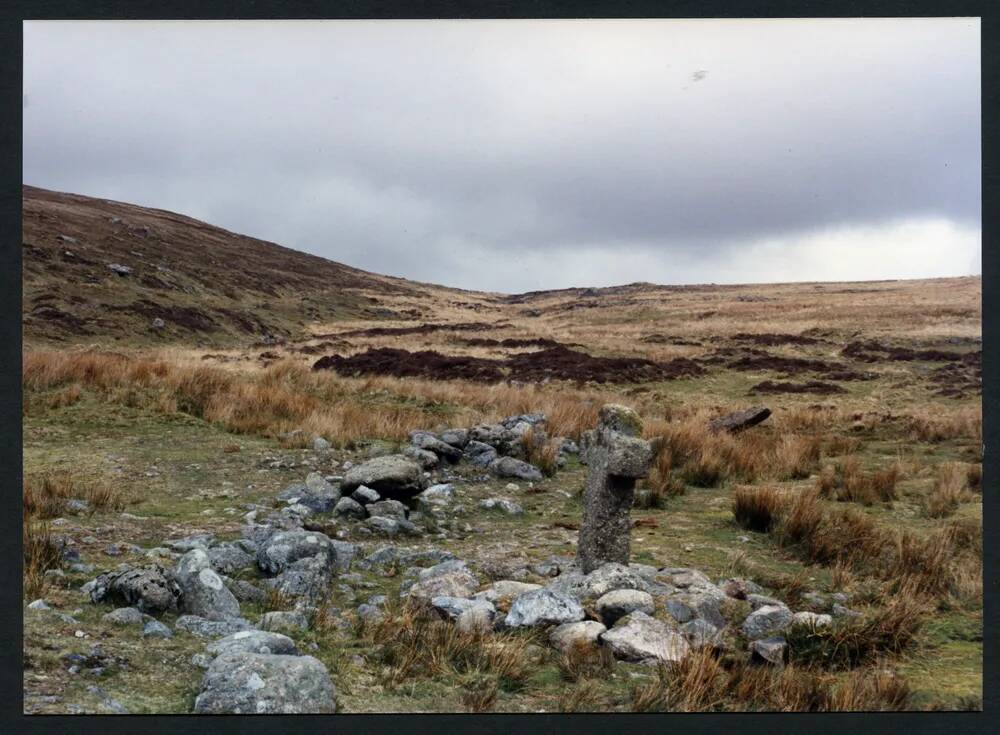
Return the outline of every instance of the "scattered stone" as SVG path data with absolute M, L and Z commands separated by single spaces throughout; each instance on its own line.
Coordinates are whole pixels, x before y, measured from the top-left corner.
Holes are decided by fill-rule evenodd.
M 493 603 L 505 598 L 512 599 L 524 593 L 536 590 L 541 589 L 541 585 L 510 580 L 501 580 L 493 583 L 490 587 L 483 591 L 476 593 L 475 597 Z
M 708 646 L 714 647 L 718 645 L 721 638 L 721 634 L 719 628 L 704 619 L 697 618 L 683 624 L 680 627 L 681 632 L 692 648 L 700 648 Z
M 206 647 L 206 651 L 213 656 L 234 653 L 249 653 L 283 655 L 298 655 L 299 653 L 293 640 L 287 636 L 282 634 L 263 630 L 250 630 L 237 632 L 213 642 Z
M 215 658 L 205 673 L 193 710 L 198 714 L 329 714 L 336 712 L 335 689 L 327 671 L 321 662 L 311 656 L 295 656 L 253 653 L 226 653 Z
M 208 533 L 199 533 L 179 539 L 168 540 L 164 542 L 164 546 L 176 552 L 185 553 L 195 548 L 200 548 L 207 549 L 215 539 L 214 534 Z
M 103 621 L 114 625 L 125 626 L 134 625 L 139 626 L 143 624 L 143 615 L 139 610 L 133 607 L 118 608 L 102 616 Z
M 256 560 L 255 553 L 251 553 L 246 547 L 253 547 L 248 543 L 244 544 L 236 543 L 227 543 L 209 548 L 207 552 L 211 567 L 220 574 L 232 574 L 240 570 L 253 566 Z
M 465 455 L 474 466 L 481 467 L 489 467 L 499 456 L 497 450 L 492 446 L 483 442 L 473 440 L 468 442 L 464 450 Z
M 240 609 L 238 600 L 225 586 L 221 578 L 213 569 L 207 552 L 199 547 L 186 553 L 178 562 L 174 575 L 180 590 L 180 607 L 183 612 L 212 620 L 225 620 L 239 617 Z
M 771 409 L 764 407 L 753 407 L 729 414 L 715 419 L 709 422 L 709 428 L 713 432 L 727 431 L 731 433 L 737 433 L 760 423 L 767 419 L 771 414 Z
M 719 586 L 728 597 L 741 600 L 746 600 L 748 595 L 761 593 L 764 590 L 758 585 L 752 581 L 740 578 L 731 578 L 721 582 Z
M 480 506 L 487 510 L 499 510 L 508 515 L 522 515 L 524 511 L 522 507 L 517 503 L 505 497 L 491 497 L 480 502 Z
M 361 519 L 366 517 L 365 507 L 351 497 L 344 496 L 338 501 L 333 510 L 333 514 L 338 517 Z
M 173 632 L 166 625 L 159 621 L 154 619 L 146 622 L 142 632 L 143 637 L 159 638 L 168 639 L 173 637 Z
M 313 450 L 317 452 L 324 452 L 328 451 L 331 447 L 331 443 L 324 438 L 319 436 L 315 436 L 313 440 Z
M 199 637 L 218 638 L 243 630 L 249 630 L 253 627 L 247 620 L 240 618 L 233 618 L 222 621 L 218 620 L 211 620 L 193 615 L 183 615 L 178 617 L 175 623 L 176 628 L 187 631 Z
M 786 629 L 792 623 L 792 613 L 785 605 L 764 605 L 753 612 L 743 621 L 742 630 L 746 637 L 751 640 L 760 640 Z
M 369 516 L 387 518 L 398 520 L 406 520 L 406 505 L 398 501 L 389 499 L 391 500 L 383 500 L 367 505 L 367 511 Z
M 116 274 L 120 276 L 126 276 L 130 275 L 134 271 L 131 267 L 116 263 L 109 263 L 107 267 Z
M 568 595 L 544 588 L 523 593 L 515 598 L 505 619 L 504 624 L 509 628 L 545 625 L 553 625 L 581 621 L 585 616 L 584 610 L 576 600 Z
M 372 459 L 347 471 L 341 486 L 344 492 L 351 492 L 363 485 L 377 491 L 381 496 L 396 499 L 410 499 L 424 489 L 425 483 L 420 465 L 400 455 L 389 455 Z
M 788 647 L 786 640 L 783 637 L 777 636 L 757 640 L 753 640 L 749 645 L 749 649 L 753 660 L 766 662 L 780 667 L 784 665 Z
M 629 560 L 631 524 L 629 514 L 634 498 L 635 480 L 646 475 L 652 460 L 652 451 L 650 443 L 641 439 L 641 421 L 635 412 L 623 406 L 609 404 L 600 409 L 598 429 L 587 432 L 586 458 L 589 469 L 584 498 L 584 514 L 579 536 L 578 557 L 582 572 L 588 573 L 609 561 L 627 564 Z
M 827 626 L 832 624 L 832 616 L 828 614 L 819 614 L 806 611 L 793 613 L 792 620 L 792 624 L 814 628 Z
M 161 330 L 165 328 L 166 324 L 164 320 L 159 317 L 157 317 L 152 320 L 152 328 L 157 330 Z
M 413 598 L 430 600 L 436 597 L 449 597 L 468 598 L 472 596 L 480 586 L 479 580 L 468 568 L 464 561 L 456 560 L 447 560 L 419 572 L 415 581 L 408 589 L 400 591 L 405 595 Z
M 36 599 L 27 605 L 27 609 L 32 610 L 50 610 L 51 608 L 44 600 L 40 599 Z
M 429 450 L 425 450 L 410 446 L 405 446 L 402 451 L 402 456 L 416 463 L 424 470 L 429 470 L 437 467 L 439 460 L 438 456 Z
M 143 568 L 126 568 L 120 571 L 104 573 L 93 580 L 93 585 L 89 590 L 91 600 L 96 603 L 105 601 L 121 603 L 125 606 L 136 607 L 143 613 L 154 614 L 177 609 L 180 588 L 165 569 L 157 565 Z
M 585 644 L 597 646 L 600 642 L 600 637 L 607 629 L 605 625 L 595 621 L 580 621 L 578 622 L 565 623 L 552 629 L 549 636 L 550 643 L 561 652 L 566 653 L 575 646 Z
M 861 613 L 852 609 L 850 609 L 838 603 L 834 603 L 831 609 L 832 617 L 848 617 L 853 618 L 860 617 Z
M 443 441 L 430 432 L 424 431 L 414 431 L 410 433 L 410 441 L 411 445 L 419 449 L 432 452 L 440 458 L 448 460 L 449 462 L 456 463 L 462 458 L 462 450 L 449 443 Z
M 483 599 L 474 599 L 446 596 L 438 596 L 430 599 L 430 605 L 443 616 L 449 619 L 455 620 L 465 613 L 472 610 L 483 610 L 491 622 L 496 613 L 493 604 Z
M 441 441 L 459 449 L 465 448 L 469 441 L 469 430 L 462 428 L 455 428 L 444 431 L 440 436 Z
M 776 598 L 761 594 L 757 594 L 748 594 L 745 599 L 750 603 L 752 609 L 756 610 L 764 606 L 772 606 L 776 605 L 780 606 L 784 606 L 784 603 Z
M 296 611 L 272 611 L 263 614 L 258 627 L 263 631 L 290 632 L 300 632 L 309 629 L 309 623 L 308 619 L 302 612 Z
M 362 504 L 368 504 L 376 502 L 380 500 L 380 496 L 378 492 L 366 486 L 362 485 L 355 490 L 351 495 L 351 498 Z
M 652 596 L 648 593 L 640 590 L 628 589 L 611 590 L 596 600 L 595 606 L 598 613 L 606 626 L 612 626 L 619 619 L 637 610 L 652 616 L 654 609 L 654 602 Z
M 624 660 L 642 662 L 651 660 L 657 663 L 676 663 L 683 659 L 691 649 L 685 637 L 660 620 L 656 619 L 641 611 L 635 611 L 619 620 L 615 627 L 602 634 L 600 639 L 610 647 L 615 656 Z
M 496 458 L 488 465 L 488 469 L 500 477 L 512 477 L 527 481 L 541 481 L 543 477 L 541 470 L 527 462 L 512 457 L 506 456 Z
M 415 536 L 420 535 L 420 530 L 410 521 L 403 519 L 403 520 L 381 516 L 375 516 L 368 518 L 365 522 L 365 526 L 372 531 L 388 537 L 393 537 L 402 534 Z

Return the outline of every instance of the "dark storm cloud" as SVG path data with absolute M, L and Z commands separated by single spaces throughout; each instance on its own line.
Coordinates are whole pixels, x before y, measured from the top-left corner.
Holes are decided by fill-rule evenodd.
M 979 24 L 973 19 L 835 21 L 183 23 L 28 23 L 25 29 L 24 182 L 166 208 L 371 270 L 451 285 L 507 291 L 640 280 L 665 282 L 889 277 L 978 273 L 980 203 Z

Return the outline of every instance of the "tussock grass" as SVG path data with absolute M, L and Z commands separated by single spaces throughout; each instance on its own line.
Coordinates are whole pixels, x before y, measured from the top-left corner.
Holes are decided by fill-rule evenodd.
M 677 665 L 658 667 L 656 681 L 632 689 L 631 708 L 634 712 L 776 711 L 896 711 L 906 709 L 910 701 L 910 690 L 905 680 L 882 668 L 860 668 L 841 678 L 812 666 L 789 665 L 781 668 L 751 665 L 743 659 L 727 661 L 717 657 L 708 648 L 693 652 Z
M 45 588 L 45 571 L 58 567 L 61 559 L 60 548 L 53 538 L 47 523 L 33 520 L 26 516 L 23 521 L 23 589 L 25 599 L 30 600 L 39 596 Z
M 749 530 L 764 532 L 769 531 L 776 521 L 782 505 L 781 491 L 773 487 L 748 487 L 744 486 L 735 488 L 733 495 L 732 510 L 736 522 L 741 526 Z
M 912 644 L 923 625 L 928 611 L 927 603 L 918 597 L 896 596 L 884 607 L 873 610 L 858 618 L 840 618 L 828 626 L 794 625 L 785 634 L 789 647 L 791 662 L 802 665 L 813 665 L 826 669 L 845 669 L 874 663 L 887 654 L 900 654 Z
M 106 401 L 168 413 L 183 412 L 217 424 L 234 433 L 274 436 L 302 428 L 298 441 L 304 446 L 317 434 L 340 446 L 351 446 L 364 439 L 404 440 L 414 426 L 463 425 L 494 420 L 503 416 L 540 410 L 547 414 L 549 434 L 579 439 L 580 434 L 594 425 L 602 400 L 593 392 L 560 386 L 494 384 L 486 386 L 458 381 L 439 381 L 387 378 L 344 378 L 328 372 L 312 372 L 306 365 L 285 359 L 259 371 L 239 372 L 219 367 L 93 351 L 28 351 L 22 358 L 23 378 L 27 410 L 32 410 L 32 395 L 71 389 L 79 400 L 81 390 L 90 390 Z
M 744 527 L 769 530 L 779 545 L 791 549 L 806 561 L 876 577 L 890 583 L 892 590 L 931 596 L 952 596 L 960 599 L 972 597 L 981 592 L 981 526 L 977 523 L 952 524 L 929 534 L 921 534 L 884 525 L 856 508 L 826 508 L 816 488 L 798 493 L 782 493 L 771 489 L 738 489 L 733 502 L 734 519 Z
M 557 665 L 563 679 L 567 681 L 576 682 L 587 679 L 603 679 L 607 677 L 613 672 L 615 665 L 615 658 L 607 646 L 591 644 L 585 641 L 576 641 L 569 649 L 558 658 Z
M 950 462 L 939 466 L 932 491 L 925 497 L 923 505 L 924 514 L 932 518 L 942 518 L 953 514 L 959 507 L 961 503 L 972 499 L 972 495 L 968 488 L 969 469 L 960 463 Z
M 68 500 L 75 499 L 87 501 L 90 513 L 100 510 L 120 511 L 126 506 L 125 493 L 118 487 L 106 481 L 83 481 L 67 472 L 48 472 L 25 477 L 23 485 L 23 511 L 26 518 L 47 519 L 56 518 L 66 513 Z
M 510 632 L 497 634 L 483 629 L 462 630 L 452 622 L 436 619 L 425 609 L 416 605 L 399 603 L 376 623 L 359 625 L 359 637 L 374 648 L 375 656 L 384 667 L 381 678 L 390 690 L 411 679 L 445 677 L 457 678 L 469 685 L 467 707 L 491 707 L 490 688 L 486 683 L 492 678 L 499 690 L 514 691 L 523 687 L 533 671 L 527 648 L 531 639 Z
M 547 477 L 553 476 L 557 472 L 560 442 L 555 439 L 551 439 L 544 435 L 536 433 L 534 429 L 530 429 L 521 437 L 526 461 L 535 466 Z
M 816 480 L 816 487 L 821 497 L 835 499 L 839 501 L 854 502 L 869 506 L 878 502 L 889 503 L 898 499 L 897 484 L 903 475 L 901 465 L 898 461 L 886 468 L 868 472 L 863 471 L 856 456 L 848 455 L 834 465 L 825 466 Z

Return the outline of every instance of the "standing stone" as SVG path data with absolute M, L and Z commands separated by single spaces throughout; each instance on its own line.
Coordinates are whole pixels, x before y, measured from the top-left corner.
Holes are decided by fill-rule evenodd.
M 646 475 L 652 461 L 653 453 L 650 443 L 640 438 L 642 425 L 638 414 L 626 407 L 609 403 L 600 410 L 598 428 L 586 434 L 586 461 L 589 470 L 584 497 L 584 514 L 579 537 L 578 561 L 583 573 L 587 574 L 607 562 L 628 564 L 630 548 L 630 509 L 633 503 L 636 479 Z

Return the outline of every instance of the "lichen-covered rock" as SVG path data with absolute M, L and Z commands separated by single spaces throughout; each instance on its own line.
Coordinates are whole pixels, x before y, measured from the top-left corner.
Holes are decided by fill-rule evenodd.
M 563 624 L 553 628 L 549 635 L 549 641 L 555 648 L 565 653 L 575 646 L 580 645 L 600 645 L 600 637 L 607 629 L 604 624 L 594 621 L 580 621 Z
M 559 593 L 546 588 L 523 593 L 515 598 L 503 623 L 509 628 L 548 625 L 556 625 L 583 620 L 586 615 L 581 605 L 571 596 Z
M 815 628 L 831 625 L 833 619 L 831 615 L 827 614 L 819 614 L 807 611 L 795 612 L 792 617 L 792 624 Z
M 459 449 L 463 449 L 469 443 L 469 430 L 462 428 L 453 428 L 445 431 L 440 434 L 440 439 L 444 442 Z
M 524 511 L 520 504 L 508 498 L 502 497 L 493 497 L 482 500 L 479 506 L 486 510 L 495 510 L 500 511 L 507 515 L 522 515 Z
M 126 626 L 142 626 L 144 618 L 141 612 L 137 609 L 133 607 L 125 607 L 123 608 L 118 608 L 102 616 L 102 620 L 113 625 Z
M 173 633 L 164 623 L 154 619 L 146 622 L 143 628 L 142 637 L 169 639 L 173 637 Z
M 718 645 L 722 639 L 721 631 L 714 625 L 703 619 L 697 618 L 685 623 L 680 626 L 680 630 L 692 648 L 700 648 L 710 646 L 714 647 Z
M 663 622 L 640 611 L 636 611 L 620 619 L 614 627 L 601 635 L 601 640 L 610 647 L 616 657 L 628 661 L 664 663 L 677 663 L 688 654 L 690 647 L 683 635 Z
M 381 497 L 378 492 L 366 486 L 362 485 L 353 491 L 350 497 L 357 502 L 363 505 L 379 501 Z
M 366 511 L 364 506 L 352 498 L 346 496 L 341 498 L 334 507 L 333 512 L 334 516 L 347 518 L 362 519 L 366 518 Z
M 777 636 L 751 641 L 749 647 L 752 659 L 769 663 L 778 666 L 784 665 L 788 647 L 787 642 L 783 637 Z
M 547 585 L 548 589 L 566 593 L 582 601 L 595 600 L 611 591 L 621 589 L 635 589 L 650 592 L 651 586 L 647 579 L 629 566 L 614 562 L 608 562 L 585 574 L 571 569 L 562 573 Z
M 174 575 L 180 590 L 180 607 L 183 612 L 212 620 L 223 620 L 239 617 L 240 609 L 238 600 L 225 586 L 222 579 L 212 568 L 208 554 L 204 549 L 196 548 L 184 554 L 178 562 Z
M 510 580 L 500 580 L 493 583 L 490 587 L 483 591 L 475 594 L 475 598 L 485 600 L 491 603 L 495 603 L 499 600 L 504 599 L 512 599 L 526 592 L 541 589 L 541 585 Z
M 721 612 L 721 600 L 712 595 L 693 591 L 679 593 L 669 596 L 666 600 L 666 607 L 669 614 L 679 623 L 686 623 L 694 619 L 704 620 L 717 628 L 725 628 L 726 622 Z
M 543 477 L 541 470 L 527 462 L 512 457 L 506 456 L 494 459 L 488 466 L 489 470 L 499 477 L 508 478 L 515 478 L 527 481 L 541 481 Z
M 198 714 L 329 714 L 336 712 L 335 689 L 325 666 L 312 656 L 296 656 L 250 653 L 228 653 L 215 657 L 205 674 L 193 710 Z
M 377 502 L 369 504 L 366 508 L 368 515 L 372 517 L 378 517 L 389 518 L 399 520 L 406 520 L 407 510 L 406 506 L 402 503 L 398 501 L 389 499 L 390 500 L 381 500 Z
M 769 637 L 786 629 L 792 623 L 792 613 L 785 605 L 764 605 L 751 613 L 743 622 L 742 629 L 745 636 L 751 640 L 757 640 Z
M 298 655 L 298 651 L 293 640 L 283 634 L 261 630 L 247 630 L 234 633 L 211 643 L 206 647 L 206 651 L 213 656 L 231 653 L 250 653 L 284 655 Z
M 219 638 L 240 631 L 252 629 L 252 625 L 246 620 L 242 618 L 233 618 L 225 620 L 211 620 L 195 615 L 183 615 L 178 617 L 175 623 L 175 627 L 199 637 L 212 638 Z
M 453 597 L 447 596 L 438 596 L 430 599 L 430 606 L 443 616 L 453 620 L 472 610 L 482 610 L 491 622 L 496 613 L 493 604 L 483 599 Z
M 389 455 L 369 460 L 347 471 L 340 487 L 345 492 L 351 492 L 363 485 L 375 490 L 383 497 L 404 500 L 411 498 L 423 490 L 425 486 L 422 466 L 401 455 Z
M 606 626 L 612 626 L 619 619 L 635 611 L 641 611 L 649 615 L 654 613 L 654 602 L 652 596 L 648 593 L 640 590 L 630 589 L 618 589 L 606 593 L 597 599 L 595 606 L 598 613 Z
M 440 458 L 453 463 L 458 462 L 462 457 L 462 450 L 442 440 L 430 432 L 424 431 L 415 431 L 410 433 L 410 441 L 411 445 L 419 449 L 432 452 Z
M 435 597 L 448 597 L 469 598 L 476 592 L 480 584 L 478 579 L 462 560 L 448 560 L 440 563 L 419 572 L 415 581 L 410 587 L 401 592 L 407 596 L 419 599 L 425 599 L 429 600 Z
M 309 626 L 308 618 L 301 612 L 297 611 L 271 611 L 263 614 L 258 627 L 263 631 L 279 632 L 284 631 L 293 633 L 308 630 Z
M 91 598 L 94 603 L 105 601 L 121 603 L 126 606 L 134 606 L 144 613 L 156 614 L 177 609 L 180 591 L 171 574 L 159 565 L 139 568 L 123 568 L 100 575 L 95 579 L 90 591 Z
M 465 446 L 464 453 L 470 463 L 478 467 L 487 467 L 496 460 L 499 455 L 495 447 L 483 442 L 472 440 Z
M 251 554 L 252 545 L 248 542 L 225 543 L 208 548 L 207 553 L 212 568 L 220 574 L 230 575 L 236 572 L 249 567 L 255 563 L 255 551 Z
M 338 547 L 329 537 L 322 533 L 303 530 L 280 531 L 273 535 L 260 545 L 257 557 L 258 564 L 263 571 L 270 574 L 277 574 L 282 572 L 295 562 L 306 558 L 319 556 L 324 558 L 330 567 L 337 567 Z

